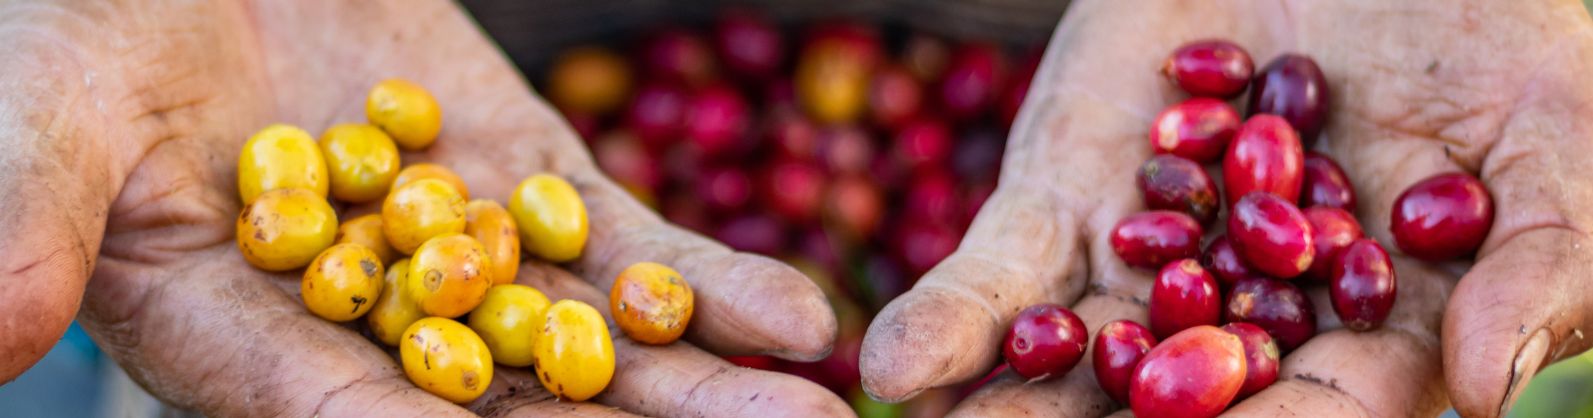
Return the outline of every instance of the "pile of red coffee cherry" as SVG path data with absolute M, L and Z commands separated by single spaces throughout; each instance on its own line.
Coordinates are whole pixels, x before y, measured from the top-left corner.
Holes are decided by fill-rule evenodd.
M 1106 393 L 1142 418 L 1213 416 L 1278 380 L 1280 356 L 1298 348 L 1317 333 L 1316 310 L 1300 286 L 1327 284 L 1333 308 L 1345 328 L 1358 332 L 1377 329 L 1389 318 L 1398 290 L 1395 270 L 1382 244 L 1365 235 L 1354 215 L 1357 194 L 1344 171 L 1331 157 L 1310 151 L 1327 117 L 1329 89 L 1322 72 L 1310 57 L 1284 53 L 1256 73 L 1248 52 L 1226 40 L 1200 40 L 1181 46 L 1166 60 L 1164 75 L 1192 97 L 1168 108 L 1155 118 L 1148 137 L 1155 155 L 1140 167 L 1136 180 L 1148 211 L 1122 218 L 1109 235 L 1112 249 L 1128 266 L 1157 271 L 1148 303 L 1148 326 L 1124 319 L 1102 325 L 1096 335 L 1092 360 L 1097 381 Z M 1420 181 L 1399 195 L 1392 211 L 1391 232 L 1402 253 L 1426 262 L 1471 256 L 1481 246 L 1493 221 L 1492 199 L 1482 182 L 1467 173 L 1446 173 Z M 1065 308 L 1047 304 L 1026 308 L 1013 323 L 1003 349 L 1010 368 L 1027 379 L 1064 375 L 1082 359 L 1088 339 L 1085 323 Z M 1202 251 L 1200 243 L 1226 203 L 1226 235 L 1217 234 Z M 1247 120 L 1228 103 L 1249 88 Z M 1220 162 L 1223 186 L 1220 190 L 1204 167 Z

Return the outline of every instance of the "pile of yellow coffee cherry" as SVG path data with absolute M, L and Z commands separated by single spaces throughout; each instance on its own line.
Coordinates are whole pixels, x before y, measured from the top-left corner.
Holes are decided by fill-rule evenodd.
M 507 208 L 492 199 L 471 199 L 465 182 L 445 166 L 423 163 L 400 168 L 400 150 L 421 151 L 436 141 L 441 128 L 441 111 L 433 96 L 419 85 L 399 78 L 378 82 L 365 101 L 368 122 L 333 125 L 316 141 L 304 130 L 288 125 L 269 125 L 247 140 L 238 163 L 238 189 L 244 205 L 236 224 L 237 244 L 244 259 L 256 268 L 277 273 L 303 268 L 301 295 L 307 310 L 325 320 L 345 323 L 365 317 L 372 337 L 389 346 L 397 346 L 405 373 L 413 383 L 431 393 L 460 404 L 480 397 L 492 380 L 494 363 L 510 367 L 534 366 L 541 383 L 555 396 L 581 402 L 603 391 L 615 373 L 614 346 L 604 318 L 594 307 L 571 299 L 553 303 L 534 287 L 514 284 L 522 251 L 555 264 L 579 258 L 588 235 L 587 210 L 576 189 L 561 177 L 541 173 L 525 179 L 514 189 Z M 617 325 L 633 340 L 648 344 L 667 344 L 681 337 L 693 312 L 693 293 L 679 273 L 661 264 L 642 262 L 628 267 L 617 278 L 610 294 L 610 309 Z M 351 204 L 381 202 L 380 213 L 340 221 L 327 196 Z

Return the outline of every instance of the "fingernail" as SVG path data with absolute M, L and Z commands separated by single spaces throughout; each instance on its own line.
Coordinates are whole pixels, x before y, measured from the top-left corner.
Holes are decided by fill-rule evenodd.
M 1552 337 L 1547 329 L 1539 329 L 1522 347 L 1514 359 L 1510 382 L 1505 396 L 1501 403 L 1499 416 L 1504 416 L 1513 407 L 1523 388 L 1535 375 L 1547 359 L 1548 351 Z

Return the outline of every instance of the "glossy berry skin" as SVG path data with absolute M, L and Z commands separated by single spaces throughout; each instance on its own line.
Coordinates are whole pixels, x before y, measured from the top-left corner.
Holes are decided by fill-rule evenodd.
M 1150 130 L 1149 138 L 1153 151 L 1159 154 L 1174 154 L 1203 164 L 1217 162 L 1242 124 L 1239 114 L 1225 102 L 1209 98 L 1193 98 L 1167 108 L 1156 117 Z
M 1363 237 L 1362 228 L 1353 215 L 1341 209 L 1326 207 L 1311 207 L 1304 210 L 1303 213 L 1312 226 L 1313 242 L 1315 251 L 1312 263 L 1303 277 L 1315 280 L 1327 280 L 1331 275 L 1339 254 L 1354 241 Z
M 1104 391 L 1120 404 L 1128 404 L 1130 383 L 1135 368 L 1157 343 L 1158 339 L 1144 326 L 1130 320 L 1117 320 L 1104 325 L 1098 330 L 1093 344 L 1092 363 L 1097 382 Z
M 1247 322 L 1265 329 L 1277 342 L 1284 353 L 1289 352 L 1303 344 L 1316 334 L 1316 318 L 1312 302 L 1299 288 L 1288 282 L 1263 278 L 1244 279 L 1236 284 L 1227 297 L 1225 319 L 1229 322 Z
M 1272 337 L 1263 329 L 1253 324 L 1240 322 L 1225 324 L 1222 329 L 1239 337 L 1244 346 L 1246 365 L 1246 376 L 1243 384 L 1235 400 L 1247 398 L 1276 382 L 1279 372 L 1280 355 L 1278 346 Z
M 1201 326 L 1186 330 L 1163 341 L 1150 351 L 1136 368 L 1130 385 L 1129 404 L 1136 418 L 1212 418 L 1221 413 L 1236 396 L 1245 380 L 1246 368 L 1243 344 L 1238 337 L 1213 326 Z
M 1304 272 L 1312 265 L 1315 255 L 1315 242 L 1310 222 L 1293 203 L 1268 193 L 1252 192 L 1234 205 L 1228 220 L 1228 237 L 1247 265 L 1266 275 L 1282 279 L 1294 278 Z
M 1394 304 L 1397 294 L 1397 280 L 1395 271 L 1386 252 L 1375 240 L 1361 239 L 1353 242 L 1343 251 L 1333 269 L 1330 291 L 1333 308 L 1346 328 L 1358 331 L 1365 331 L 1379 327 L 1387 318 Z
M 1201 325 L 1218 325 L 1220 320 L 1222 297 L 1215 279 L 1195 259 L 1183 259 L 1169 263 L 1158 273 L 1151 292 L 1148 309 L 1150 328 L 1157 337 L 1164 339 L 1182 330 Z
M 724 85 L 715 85 L 703 89 L 692 98 L 687 107 L 682 126 L 684 135 L 704 156 L 711 157 L 725 155 L 735 150 L 749 125 L 750 112 L 746 103 L 736 90 Z
M 763 16 L 744 11 L 732 11 L 723 15 L 717 23 L 714 39 L 716 49 L 726 69 L 743 79 L 758 80 L 770 78 L 779 71 L 786 53 L 786 44 L 778 28 Z
M 1216 185 L 1199 163 L 1174 155 L 1163 154 L 1154 156 L 1142 165 L 1136 176 L 1136 183 L 1142 194 L 1146 207 L 1155 210 L 1170 210 L 1182 212 L 1189 215 L 1203 225 L 1209 225 L 1216 220 L 1221 206 Z
M 1271 114 L 1280 116 L 1298 131 L 1302 139 L 1308 147 L 1315 142 L 1327 117 L 1328 108 L 1330 104 L 1330 91 L 1322 71 L 1311 58 L 1296 54 L 1283 54 L 1273 60 L 1256 75 L 1252 82 L 1248 109 L 1251 114 Z
M 1110 243 L 1113 250 L 1127 265 L 1149 269 L 1156 269 L 1174 260 L 1194 257 L 1200 253 L 1201 227 L 1194 219 L 1185 214 L 1171 211 L 1149 211 L 1128 216 L 1121 220 L 1113 229 L 1110 236 Z
M 1317 206 L 1333 207 L 1352 213 L 1356 208 L 1356 195 L 1353 187 L 1342 168 L 1328 156 L 1314 152 L 1306 152 L 1303 160 L 1302 183 L 1299 199 L 1299 207 L 1306 208 Z
M 1480 180 L 1466 173 L 1448 173 L 1434 176 L 1417 183 L 1404 191 L 1394 203 L 1390 228 L 1398 247 L 1407 254 L 1426 261 L 1440 261 L 1474 254 L 1486 238 L 1493 222 L 1494 210 L 1490 193 Z
M 1164 65 L 1163 72 L 1168 79 L 1185 91 L 1194 96 L 1228 99 L 1234 98 L 1244 91 L 1254 72 L 1254 64 L 1249 54 L 1240 46 L 1227 40 L 1207 39 L 1188 43 L 1173 51 Z
M 1231 288 L 1240 280 L 1256 277 L 1265 277 L 1247 266 L 1227 236 L 1223 235 L 1216 238 L 1206 247 L 1201 259 L 1203 265 L 1218 281 L 1224 289 Z
M 1040 304 L 1025 309 L 1015 318 L 1003 345 L 1005 358 L 1013 371 L 1027 379 L 1039 379 L 1061 375 L 1072 369 L 1081 359 L 1085 351 L 1088 338 L 1086 327 L 1082 320 L 1066 308 L 1052 304 Z
M 1223 162 L 1224 188 L 1229 205 L 1252 191 L 1261 191 L 1274 194 L 1291 203 L 1297 201 L 1302 182 L 1303 150 L 1299 138 L 1293 129 L 1283 119 L 1270 115 L 1256 115 L 1243 124 L 1230 145 Z

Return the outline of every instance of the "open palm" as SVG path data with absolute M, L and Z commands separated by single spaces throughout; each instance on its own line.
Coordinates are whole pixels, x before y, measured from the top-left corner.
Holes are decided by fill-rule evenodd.
M 1379 330 L 1359 333 L 1342 329 L 1323 289 L 1308 290 L 1318 311 L 1319 335 L 1284 358 L 1278 383 L 1232 408 L 1234 416 L 1434 416 L 1452 402 L 1463 416 L 1499 416 L 1541 366 L 1589 348 L 1584 330 L 1593 325 L 1593 255 L 1587 252 L 1593 180 L 1580 166 L 1593 149 L 1593 84 L 1583 80 L 1593 68 L 1593 21 L 1576 1 L 1356 1 L 1122 2 L 1083 0 L 1074 2 L 1053 41 L 1013 133 L 999 187 L 955 253 L 877 316 L 864 342 L 861 363 L 865 389 L 882 400 L 904 399 L 926 388 L 966 381 L 986 373 L 998 360 L 998 345 L 1009 321 L 1025 306 L 1048 301 L 1072 306 L 1092 332 L 1113 319 L 1143 321 L 1153 273 L 1126 267 L 1111 251 L 1106 234 L 1120 218 L 1144 209 L 1132 180 L 1137 166 L 1150 156 L 1146 133 L 1155 112 L 1185 97 L 1156 72 L 1167 53 L 1183 43 L 1202 38 L 1228 38 L 1249 49 L 1259 65 L 1286 51 L 1310 55 L 1321 65 L 1333 93 L 1329 122 L 1317 147 L 1343 164 L 1360 196 L 1356 214 L 1368 234 L 1396 253 L 1388 228 L 1393 200 L 1407 187 L 1438 172 L 1463 171 L 1477 174 L 1493 192 L 1497 217 L 1475 263 L 1428 264 L 1394 253 L 1400 295 L 1390 320 Z M 1049 381 L 1025 383 L 1009 372 L 959 405 L 958 414 L 989 416 L 1105 416 L 1123 409 L 1098 389 L 1087 360 L 1069 374 Z
M 542 103 L 474 24 L 450 2 L 164 2 L 0 2 L 0 37 L 9 41 L 0 71 L 14 81 L 0 105 L 0 138 L 17 146 L 0 165 L 3 221 L 7 302 L 40 300 L 28 322 L 11 315 L 0 326 L 48 341 L 64 327 L 82 292 L 80 320 L 99 344 L 141 384 L 169 403 L 223 416 L 465 415 L 469 412 L 410 385 L 390 353 L 348 328 L 310 316 L 298 299 L 298 273 L 272 274 L 249 268 L 233 244 L 233 220 L 241 207 L 235 190 L 237 154 L 248 135 L 271 122 L 286 122 L 317 132 L 336 123 L 364 121 L 363 94 L 379 79 L 402 76 L 430 88 L 444 109 L 443 130 L 436 144 L 422 153 L 404 154 L 405 163 L 432 161 L 454 168 L 468 183 L 473 196 L 504 201 L 517 181 L 537 172 L 559 173 L 577 187 L 591 212 L 591 235 L 585 255 L 567 268 L 527 261 L 517 281 L 538 286 L 554 298 L 582 299 L 603 307 L 606 288 L 622 268 L 639 261 L 660 261 L 679 269 L 697 291 L 697 314 L 684 342 L 649 347 L 616 337 L 617 375 L 597 404 L 557 402 L 525 370 L 500 370 L 487 394 L 469 406 L 474 412 L 497 415 L 728 415 L 758 411 L 764 415 L 849 415 L 842 400 L 814 384 L 789 376 L 731 366 L 713 354 L 767 354 L 800 361 L 826 356 L 836 333 L 836 321 L 818 288 L 793 269 L 766 258 L 740 253 L 664 223 L 599 173 L 573 133 Z

